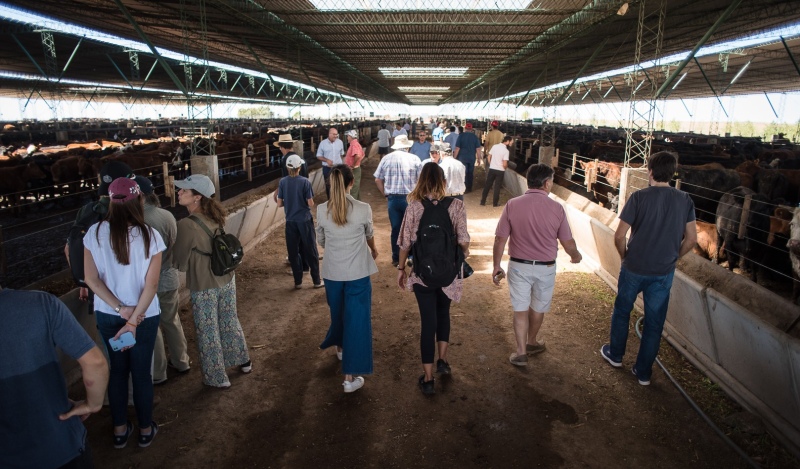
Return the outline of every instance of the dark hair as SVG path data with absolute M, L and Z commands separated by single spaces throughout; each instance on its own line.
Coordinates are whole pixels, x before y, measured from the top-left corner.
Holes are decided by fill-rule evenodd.
M 455 132 L 456 128 L 455 126 L 450 126 L 449 130 L 452 132 Z
M 657 182 L 667 182 L 671 181 L 677 169 L 678 162 L 676 156 L 672 153 L 664 151 L 651 155 L 648 159 L 648 168 L 651 172 L 654 180 Z
M 294 146 L 294 143 L 292 142 L 279 142 L 279 144 L 280 148 L 292 150 Z
M 122 203 L 111 203 L 105 221 L 109 223 L 110 239 L 112 250 L 118 263 L 124 265 L 130 265 L 130 240 L 132 236 L 130 232 L 131 228 L 135 227 L 139 229 L 139 235 L 143 237 L 144 243 L 145 256 L 149 259 L 150 245 L 152 237 L 152 229 L 144 223 L 143 202 L 141 195 L 135 198 Z M 99 226 L 95 236 L 99 244 Z
M 385 129 L 386 128 L 386 124 L 384 123 L 383 123 L 380 125 L 381 129 Z
M 203 214 L 214 222 L 220 227 L 224 227 L 226 219 L 226 211 L 222 205 L 214 198 L 209 198 L 192 189 L 190 189 L 194 195 L 201 195 L 200 204 L 201 213 Z
M 526 174 L 528 187 L 530 189 L 542 189 L 546 180 L 554 178 L 554 170 L 550 166 L 542 164 L 536 164 L 529 167 Z
M 505 137 L 504 135 L 503 142 L 509 141 L 511 141 L 513 140 L 513 136 L 507 135 Z

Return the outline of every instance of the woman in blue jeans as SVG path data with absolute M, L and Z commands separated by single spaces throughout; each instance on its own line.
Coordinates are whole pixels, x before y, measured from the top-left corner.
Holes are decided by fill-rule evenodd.
M 373 374 L 371 315 L 371 296 L 372 290 L 370 276 L 378 271 L 375 259 L 378 255 L 373 236 L 372 214 L 370 205 L 356 200 L 348 193 L 355 183 L 352 170 L 345 165 L 338 165 L 332 168 L 330 177 L 331 185 L 329 201 L 320 205 L 317 211 L 317 241 L 326 251 L 321 271 L 331 316 L 331 325 L 320 349 L 336 346 L 338 359 L 342 360 L 342 370 L 345 375 L 343 386 L 346 393 L 353 392 L 364 386 L 364 377 L 355 375 Z
M 153 403 L 153 390 L 151 366 L 156 335 L 158 330 L 160 309 L 156 293 L 160 276 L 161 258 L 165 245 L 159 233 L 145 224 L 142 197 L 139 186 L 132 179 L 118 178 L 109 185 L 110 206 L 106 220 L 91 226 L 84 237 L 85 282 L 95 294 L 96 323 L 108 351 L 110 366 L 108 395 L 114 429 L 113 442 L 116 449 L 124 448 L 134 426 L 127 420 L 128 380 L 132 376 L 133 397 L 139 429 L 139 447 L 148 447 L 159 429 L 152 419 Z M 131 333 L 135 339 L 134 345 L 115 351 L 107 344 L 110 339 L 117 339 L 125 333 Z

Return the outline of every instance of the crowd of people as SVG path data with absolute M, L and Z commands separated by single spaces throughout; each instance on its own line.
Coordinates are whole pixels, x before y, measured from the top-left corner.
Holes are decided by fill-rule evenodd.
M 178 311 L 178 270 L 186 273 L 203 384 L 212 388 L 229 388 L 231 368 L 249 374 L 254 368 L 237 314 L 235 271 L 217 272 L 214 265 L 215 235 L 223 232 L 226 213 L 209 178 L 196 173 L 176 182 L 179 203 L 190 215 L 177 222 L 171 213 L 160 208 L 151 182 L 120 162 L 111 162 L 101 170 L 100 199 L 81 209 L 65 250 L 76 279 L 83 287 L 81 297 L 90 302 L 103 343 L 99 348 L 61 302 L 47 293 L 0 290 L 0 383 L 6 401 L 0 412 L 0 450 L 10 467 L 92 467 L 82 420 L 102 407 L 106 393 L 112 421 L 110 437 L 115 448 L 124 448 L 135 429 L 126 412 L 131 398 L 136 417 L 138 446 L 149 447 L 159 431 L 153 417 L 153 386 L 167 382 L 167 366 L 183 374 L 192 368 Z M 416 383 L 424 395 L 436 394 L 435 376 L 453 373 L 447 352 L 451 334 L 450 305 L 461 300 L 471 271 L 467 209 L 462 197 L 472 189 L 471 175 L 484 156 L 489 170 L 480 203 L 484 205 L 491 188 L 496 208 L 513 138 L 502 134 L 494 121 L 483 151 L 468 122 L 452 145 L 444 123 L 435 124 L 429 141 L 428 129 L 414 129 L 417 139 L 412 142 L 400 122 L 392 136 L 384 127 L 377 135 L 379 162 L 372 177 L 385 200 L 391 227 L 391 259 L 399 289 L 415 294 L 420 316 L 420 357 L 422 372 Z M 365 386 L 365 376 L 373 373 L 371 276 L 378 272 L 379 248 L 374 236 L 373 206 L 358 199 L 364 153 L 355 130 L 346 132 L 349 143 L 346 153 L 336 129 L 332 129 L 316 154 L 323 164 L 327 201 L 316 206 L 305 161 L 292 151 L 294 142 L 289 134 L 280 136 L 282 177 L 274 198 L 284 210 L 287 256 L 296 289 L 302 288 L 304 273 L 310 273 L 314 288 L 324 288 L 331 324 L 319 348 L 334 347 L 344 376 L 343 391 L 350 394 Z M 650 187 L 635 193 L 622 212 L 615 240 L 623 262 L 608 344 L 601 346 L 600 355 L 614 367 L 621 367 L 627 339 L 629 314 L 637 294 L 644 292 L 645 316 L 643 343 L 632 371 L 642 386 L 649 383 L 668 304 L 670 286 L 677 259 L 691 250 L 695 241 L 694 208 L 689 197 L 667 185 L 678 163 L 672 154 L 659 153 L 649 158 Z M 496 286 L 507 276 L 517 349 L 507 359 L 513 366 L 526 366 L 530 357 L 547 350 L 539 335 L 555 289 L 556 259 L 560 243 L 574 264 L 582 261 L 563 206 L 551 198 L 553 168 L 534 164 L 526 172 L 528 191 L 506 202 L 497 225 L 492 256 L 492 280 Z M 69 402 L 55 347 L 79 362 L 87 393 L 85 401 Z M 507 245 L 510 259 L 505 270 L 501 264 Z

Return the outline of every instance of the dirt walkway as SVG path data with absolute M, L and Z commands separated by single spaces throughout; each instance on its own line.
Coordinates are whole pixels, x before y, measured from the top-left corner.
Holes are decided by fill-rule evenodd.
M 181 311 L 194 368 L 185 376 L 170 375 L 168 383 L 155 389 L 160 401 L 154 414 L 162 429 L 151 448 L 112 449 L 110 419 L 107 408 L 86 422 L 98 467 L 186 468 L 269 467 L 444 467 L 742 467 L 742 463 L 697 417 L 659 370 L 655 372 L 651 387 L 640 387 L 627 369 L 612 369 L 596 353 L 606 339 L 613 292 L 598 278 L 579 266 L 576 270 L 561 258 L 553 307 L 542 330 L 549 349 L 523 369 L 512 367 L 507 360 L 514 347 L 507 287 L 495 288 L 490 282 L 491 252 L 494 227 L 502 209 L 478 206 L 479 192 L 467 195 L 470 232 L 473 236 L 471 263 L 478 273 L 469 279 L 463 303 L 453 305 L 450 361 L 454 372 L 449 379 L 437 379 L 437 395 L 429 399 L 420 393 L 415 383 L 421 372 L 418 343 L 419 321 L 414 294 L 401 292 L 395 285 L 396 271 L 390 266 L 389 225 L 385 205 L 370 177 L 374 163 L 363 172 L 362 197 L 372 204 L 379 250 L 379 273 L 373 276 L 373 324 L 375 373 L 357 393 L 346 395 L 342 392 L 340 366 L 332 350 L 318 350 L 330 319 L 322 290 L 311 290 L 309 277 L 303 290 L 296 291 L 284 265 L 285 247 L 282 229 L 251 252 L 237 274 L 239 312 L 254 362 L 254 373 L 245 376 L 231 369 L 232 388 L 226 391 L 207 389 L 201 384 L 193 324 L 188 310 Z M 639 340 L 631 336 L 629 350 L 637 350 Z M 477 187 L 482 188 L 483 174 L 479 169 Z M 629 367 L 634 357 L 630 353 L 624 364 Z

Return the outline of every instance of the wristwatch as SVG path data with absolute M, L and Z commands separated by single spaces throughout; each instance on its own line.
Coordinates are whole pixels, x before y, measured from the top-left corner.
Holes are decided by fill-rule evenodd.
M 122 307 L 124 307 L 124 305 L 120 303 L 114 310 L 117 313 L 119 313 Z

